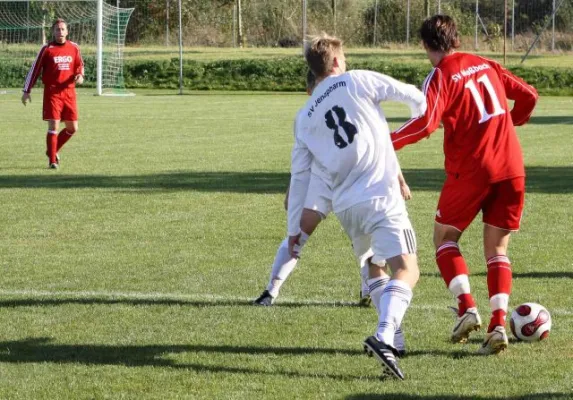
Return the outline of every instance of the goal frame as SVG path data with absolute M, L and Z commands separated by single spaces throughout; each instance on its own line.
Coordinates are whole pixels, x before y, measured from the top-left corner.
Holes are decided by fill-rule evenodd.
M 97 0 L 97 10 L 96 33 L 96 95 L 100 97 L 103 93 L 103 0 Z
M 100 96 L 133 96 L 133 93 L 126 92 L 116 93 L 104 93 L 103 82 L 103 67 L 104 45 L 103 41 L 104 35 L 104 0 L 60 0 L 63 1 L 68 1 L 89 2 L 96 3 L 96 78 L 96 91 L 95 95 Z M 28 0 L 0 0 L 0 2 L 24 2 Z M 47 0 L 50 2 L 55 2 L 59 0 Z

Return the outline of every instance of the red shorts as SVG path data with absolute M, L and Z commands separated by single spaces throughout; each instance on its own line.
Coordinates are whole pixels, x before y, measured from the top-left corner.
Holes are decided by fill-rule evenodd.
M 78 121 L 78 115 L 76 101 L 76 93 L 74 88 L 68 88 L 61 90 L 57 90 L 46 88 L 44 89 L 43 110 L 43 120 Z
M 505 180 L 491 184 L 485 181 L 481 183 L 473 181 L 461 181 L 449 175 L 444 184 L 438 204 L 435 221 L 441 224 L 453 226 L 460 231 L 464 231 L 468 227 L 480 210 L 483 214 L 483 223 L 503 229 L 514 231 L 519 229 L 524 204 L 525 186 L 525 178 L 521 177 Z

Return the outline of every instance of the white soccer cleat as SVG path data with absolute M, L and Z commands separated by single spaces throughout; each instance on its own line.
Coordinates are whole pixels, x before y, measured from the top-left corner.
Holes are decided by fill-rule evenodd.
M 508 339 L 505 328 L 501 326 L 496 326 L 492 332 L 487 333 L 486 337 L 481 347 L 478 351 L 478 354 L 485 355 L 497 354 L 505 350 L 508 346 Z
M 481 327 L 482 322 L 476 307 L 472 307 L 467 309 L 465 313 L 460 317 L 456 317 L 456 322 L 452 332 L 451 338 L 452 342 L 457 343 L 466 343 L 471 332 L 479 330 Z M 457 309 L 452 308 L 457 313 Z

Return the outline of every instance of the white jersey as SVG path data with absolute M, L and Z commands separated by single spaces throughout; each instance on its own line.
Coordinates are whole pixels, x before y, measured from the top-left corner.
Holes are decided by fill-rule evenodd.
M 378 103 L 388 100 L 399 101 L 409 105 L 413 116 L 423 115 L 426 108 L 425 96 L 417 88 L 376 72 L 355 70 L 340 75 L 330 76 L 321 81 L 303 108 L 298 112 L 295 122 L 295 141 L 292 153 L 291 184 L 289 195 L 288 226 L 289 235 L 298 235 L 303 204 L 305 199 L 311 168 L 314 173 L 318 170 L 333 189 L 332 198 L 333 211 L 337 213 L 363 201 L 399 193 L 398 175 L 400 168 L 392 145 L 386 120 Z

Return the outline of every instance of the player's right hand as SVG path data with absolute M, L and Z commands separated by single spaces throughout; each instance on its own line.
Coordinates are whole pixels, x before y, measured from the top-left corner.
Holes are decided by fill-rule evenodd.
M 404 200 L 409 200 L 413 197 L 412 196 L 409 186 L 404 182 L 405 183 L 400 184 L 400 188 L 401 194 Z
M 295 236 L 289 236 L 288 243 L 289 254 L 294 258 L 299 258 L 300 246 L 299 240 L 301 236 L 301 234 L 300 233 Z
M 21 100 L 24 106 L 26 106 L 27 102 L 30 102 L 31 104 L 31 97 L 30 93 L 28 93 L 24 92 L 22 96 Z

